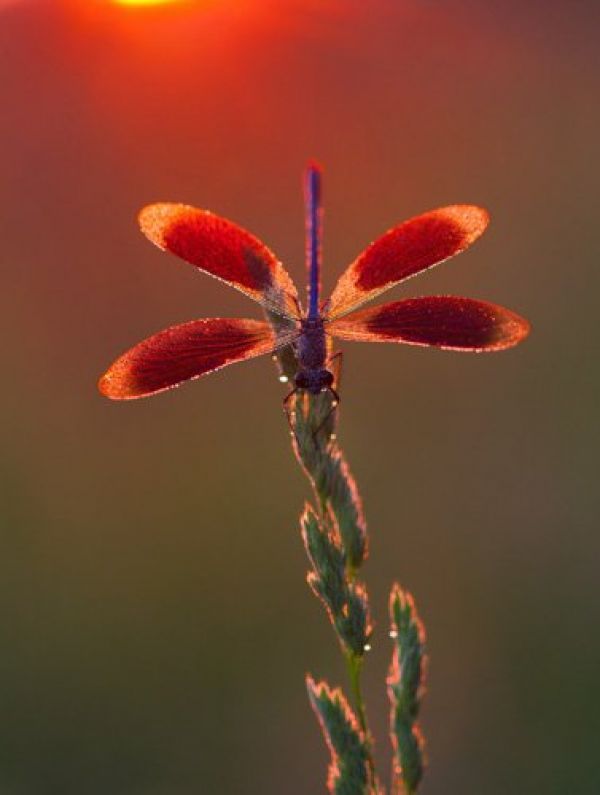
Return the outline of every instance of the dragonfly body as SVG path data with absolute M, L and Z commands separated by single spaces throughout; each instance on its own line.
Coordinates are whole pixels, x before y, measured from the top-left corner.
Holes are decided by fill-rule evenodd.
M 328 390 L 337 402 L 328 358 L 330 337 L 358 341 L 402 343 L 462 351 L 497 351 L 514 346 L 528 335 L 529 323 L 509 310 L 488 302 L 453 296 L 430 296 L 410 298 L 365 309 L 359 307 L 395 285 L 465 250 L 484 232 L 490 218 L 485 210 L 474 205 L 451 205 L 419 215 L 395 227 L 369 245 L 343 273 L 326 303 L 321 305 L 321 169 L 315 164 L 308 164 L 304 180 L 306 215 L 307 310 L 303 312 L 295 285 L 277 257 L 262 242 L 241 227 L 210 212 L 185 205 L 165 203 L 149 205 L 140 212 L 139 221 L 143 233 L 160 248 L 170 252 L 247 295 L 262 305 L 271 319 L 207 318 L 172 326 L 140 342 L 117 359 L 99 380 L 100 393 L 117 400 L 137 398 L 157 393 L 239 361 L 291 347 L 298 363 L 290 396 L 300 389 L 314 395 Z
M 327 348 L 325 326 L 319 305 L 320 295 L 321 243 L 321 220 L 322 216 L 321 197 L 321 170 L 314 164 L 309 164 L 305 173 L 304 191 L 305 196 L 306 248 L 306 261 L 308 280 L 308 313 L 300 322 L 300 334 L 294 347 L 299 367 L 294 379 L 295 390 L 305 390 L 312 394 L 318 394 L 325 390 L 332 390 L 334 375 L 326 368 L 327 356 Z

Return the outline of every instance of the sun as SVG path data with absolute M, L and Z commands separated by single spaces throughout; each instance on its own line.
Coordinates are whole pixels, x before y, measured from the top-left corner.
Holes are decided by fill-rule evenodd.
M 181 0 L 113 0 L 113 4 L 124 6 L 157 6 L 162 5 L 173 4 L 183 1 Z

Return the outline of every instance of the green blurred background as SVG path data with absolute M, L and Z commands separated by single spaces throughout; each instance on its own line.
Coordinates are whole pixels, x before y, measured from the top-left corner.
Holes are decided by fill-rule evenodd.
M 395 578 L 414 593 L 427 626 L 432 665 L 423 722 L 431 754 L 423 794 L 600 793 L 600 635 L 598 442 L 599 126 L 598 0 L 488 3 L 434 0 L 210 0 L 153 8 L 126 8 L 97 0 L 1 0 L 0 5 L 0 193 L 3 441 L 1 451 L 0 791 L 1 795 L 164 795 L 324 792 L 327 754 L 304 692 L 304 672 L 345 685 L 343 663 L 322 609 L 307 589 L 297 518 L 308 489 L 292 455 L 275 371 L 269 359 L 252 361 L 148 401 L 112 405 L 95 392 L 95 379 L 117 354 L 146 335 L 172 323 L 209 315 L 260 317 L 258 306 L 151 247 L 136 230 L 135 213 L 145 203 L 162 199 L 193 203 L 228 216 L 266 240 L 303 284 L 303 227 L 300 176 L 305 160 L 316 156 L 326 168 L 326 287 L 370 240 L 397 221 L 444 203 L 473 202 L 490 208 L 493 226 L 471 251 L 395 292 L 394 296 L 449 292 L 503 303 L 533 321 L 529 342 L 503 355 L 471 356 L 395 346 L 346 345 L 340 436 L 362 492 L 371 534 L 371 558 L 365 570 L 377 626 L 365 684 L 382 772 L 388 772 L 387 703 L 383 684 L 390 651 L 386 630 L 386 596 Z

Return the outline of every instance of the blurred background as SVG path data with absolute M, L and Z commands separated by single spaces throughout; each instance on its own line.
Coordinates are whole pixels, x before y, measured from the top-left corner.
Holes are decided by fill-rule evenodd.
M 97 395 L 95 380 L 119 352 L 164 326 L 202 316 L 260 316 L 259 306 L 152 247 L 136 229 L 136 210 L 154 200 L 182 201 L 211 209 L 251 229 L 277 252 L 299 283 L 304 284 L 301 172 L 309 156 L 325 164 L 325 282 L 327 289 L 363 246 L 396 222 L 444 203 L 475 202 L 490 208 L 493 225 L 475 248 L 392 294 L 454 293 L 502 303 L 533 321 L 528 343 L 506 354 L 471 356 L 397 346 L 347 344 L 339 435 L 361 489 L 371 536 L 371 556 L 365 570 L 377 629 L 364 681 L 382 773 L 389 771 L 385 675 L 390 653 L 386 609 L 390 584 L 397 579 L 414 593 L 428 630 L 431 665 L 423 722 L 431 756 L 423 795 L 529 793 L 592 795 L 600 791 L 597 754 L 600 719 L 598 410 L 599 168 L 598 4 L 595 0 L 485 3 L 468 0 L 191 0 L 150 5 L 93 0 L 3 0 L 0 4 L 0 180 L 2 414 L 0 544 L 0 792 L 4 795 L 162 795 L 325 792 L 326 751 L 304 690 L 304 672 L 345 686 L 345 670 L 322 608 L 308 591 L 297 517 L 309 490 L 291 454 L 280 386 L 269 358 L 252 361 L 146 401 L 115 405 Z

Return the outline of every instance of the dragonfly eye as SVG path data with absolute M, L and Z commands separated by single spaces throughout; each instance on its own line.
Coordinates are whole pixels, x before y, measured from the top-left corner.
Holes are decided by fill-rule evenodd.
M 316 369 L 314 370 L 304 370 L 297 373 L 294 380 L 296 388 L 300 389 L 304 389 L 315 395 L 323 391 L 329 390 L 332 386 L 334 379 L 333 375 L 330 371 L 323 369 Z
M 295 379 L 295 386 L 300 389 L 307 389 L 310 385 L 310 379 L 308 373 L 301 371 L 296 374 Z

